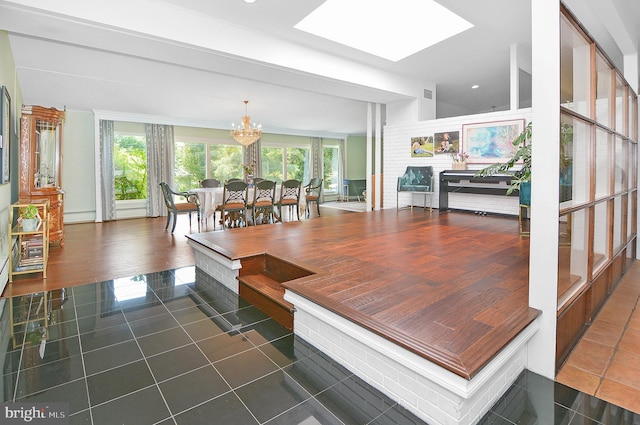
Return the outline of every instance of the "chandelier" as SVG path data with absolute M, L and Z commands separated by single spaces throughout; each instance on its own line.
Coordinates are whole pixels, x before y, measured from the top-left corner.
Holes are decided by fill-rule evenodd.
M 260 138 L 262 134 L 261 125 L 256 126 L 255 122 L 251 127 L 251 119 L 247 112 L 247 105 L 249 101 L 245 99 L 245 116 L 242 117 L 242 125 L 235 126 L 235 124 L 232 124 L 231 136 L 233 137 L 235 141 L 244 146 L 248 146 L 255 142 Z

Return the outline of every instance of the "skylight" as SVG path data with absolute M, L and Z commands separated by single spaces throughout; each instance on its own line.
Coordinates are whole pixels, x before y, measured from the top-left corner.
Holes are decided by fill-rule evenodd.
M 432 0 L 328 0 L 294 26 L 295 28 L 395 62 L 471 28 L 472 24 Z

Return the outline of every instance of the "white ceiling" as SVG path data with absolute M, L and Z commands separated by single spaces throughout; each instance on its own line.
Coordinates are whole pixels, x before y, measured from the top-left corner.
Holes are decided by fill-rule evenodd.
M 212 127 L 227 128 L 244 114 L 243 100 L 249 100 L 249 114 L 268 132 L 324 134 L 364 134 L 366 127 L 366 102 L 411 102 L 427 88 L 436 88 L 438 117 L 505 109 L 509 102 L 509 50 L 514 43 L 526 52 L 531 50 L 530 0 L 437 1 L 473 24 L 473 28 L 400 61 L 392 62 L 295 30 L 293 26 L 322 2 L 322 0 L 258 0 L 252 5 L 240 0 L 112 0 L 108 2 L 87 2 L 83 0 L 0 0 L 0 29 L 8 30 L 24 103 L 75 110 L 98 110 L 181 118 Z M 640 11 L 639 0 L 572 0 L 581 11 L 579 18 L 592 21 L 599 42 L 605 47 L 621 37 L 607 22 L 628 25 L 637 50 Z M 623 53 L 615 49 L 608 55 L 615 61 L 622 61 Z M 603 4 L 617 12 L 603 17 Z M 424 26 L 429 27 L 429 16 L 424 17 Z M 471 91 L 472 84 L 481 86 Z

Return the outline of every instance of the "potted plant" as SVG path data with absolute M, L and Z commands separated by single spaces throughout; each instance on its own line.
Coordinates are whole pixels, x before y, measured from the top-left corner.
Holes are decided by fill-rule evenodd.
M 39 211 L 37 207 L 33 204 L 29 204 L 19 208 L 19 219 L 23 231 L 31 232 L 29 231 L 35 231 L 37 228 L 39 218 Z
M 519 190 L 520 198 L 520 204 L 525 205 L 530 205 L 531 187 L 531 163 L 532 141 L 532 122 L 530 122 L 523 131 L 512 143 L 517 149 L 513 156 L 506 162 L 493 164 L 478 171 L 475 176 L 489 176 L 499 173 L 510 174 L 514 177 L 508 190 L 506 194 L 510 194 L 515 190 Z M 559 200 L 562 202 L 572 199 L 572 169 L 571 144 L 573 140 L 573 126 L 569 124 L 562 124 L 560 130 L 560 192 Z M 521 168 L 514 170 L 511 169 L 519 163 L 523 164 Z

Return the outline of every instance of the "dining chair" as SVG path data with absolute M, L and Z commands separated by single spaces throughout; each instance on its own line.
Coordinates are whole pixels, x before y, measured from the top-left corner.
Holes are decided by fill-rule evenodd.
M 275 194 L 276 188 L 276 181 L 263 180 L 254 185 L 253 198 L 252 202 L 248 205 L 248 209 L 252 211 L 252 221 L 255 226 L 257 223 L 256 217 L 262 214 L 262 222 L 272 223 L 274 215 Z
M 322 189 L 322 185 L 323 179 L 319 178 L 312 178 L 309 183 L 305 186 L 306 212 L 307 219 L 310 215 L 310 203 L 316 203 L 317 213 L 320 217 L 319 202 L 321 197 Z
M 289 207 L 289 217 L 292 218 L 292 210 L 295 209 L 297 220 L 300 220 L 299 208 L 301 187 L 301 181 L 294 179 L 282 181 L 280 197 L 276 205 L 278 208 L 278 213 L 277 220 L 283 222 L 283 207 Z
M 226 180 L 227 183 L 232 182 L 243 181 L 242 179 L 238 178 L 230 178 Z
M 217 179 L 211 178 L 207 178 L 209 179 L 204 179 L 199 182 L 200 183 L 200 187 L 207 188 L 215 188 L 220 186 L 220 181 Z
M 223 188 L 223 193 L 222 204 L 220 205 L 221 215 L 221 220 L 223 229 L 230 227 L 240 227 L 244 225 L 246 226 L 247 220 L 246 220 L 248 196 L 248 186 L 246 182 L 240 181 L 227 181 Z
M 262 181 L 266 180 L 266 179 L 259 177 L 254 177 L 253 181 L 254 183 L 255 184 L 256 184 Z
M 165 230 L 167 230 L 173 217 L 173 223 L 171 233 L 175 231 L 177 220 L 177 215 L 183 213 L 189 213 L 189 225 L 191 229 L 191 214 L 195 212 L 197 214 L 198 222 L 198 230 L 200 227 L 200 207 L 197 195 L 187 192 L 177 192 L 170 188 L 166 182 L 161 182 L 160 185 L 162 191 L 165 204 L 167 208 L 167 220 Z M 182 197 L 186 199 L 186 202 L 175 202 L 174 196 Z

